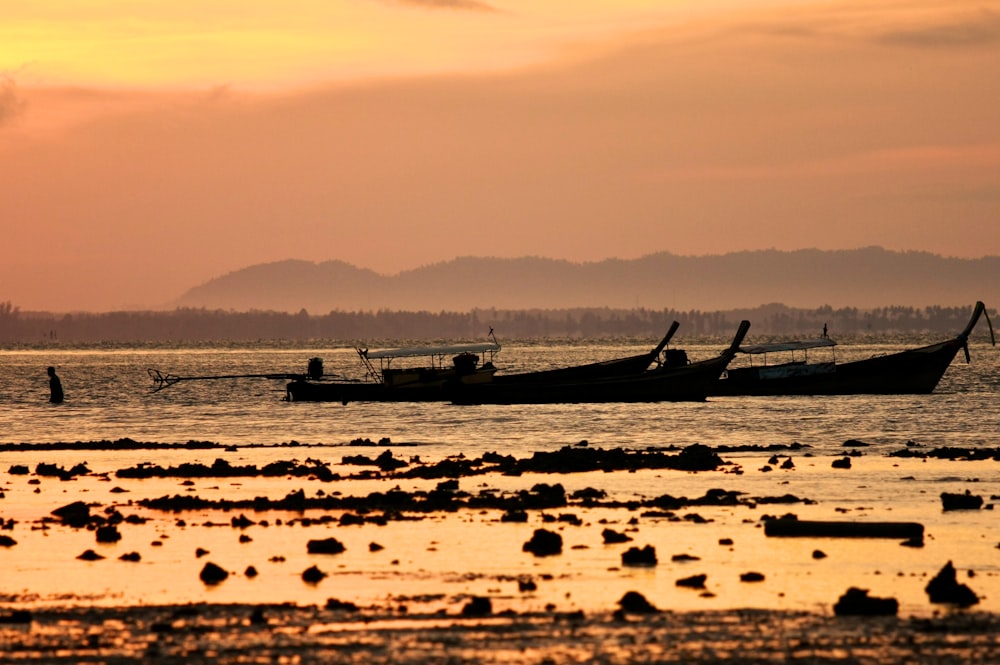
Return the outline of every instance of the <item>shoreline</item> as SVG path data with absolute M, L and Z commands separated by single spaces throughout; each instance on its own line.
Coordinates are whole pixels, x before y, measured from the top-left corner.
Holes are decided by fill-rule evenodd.
M 217 604 L 36 609 L 16 623 L 0 612 L 0 648 L 17 663 L 64 663 L 97 662 L 120 664 L 146 662 L 270 663 L 275 662 L 393 663 L 397 664 L 445 662 L 451 664 L 512 662 L 546 664 L 597 662 L 611 664 L 637 662 L 678 663 L 849 663 L 872 665 L 887 663 L 993 662 L 1000 652 L 1000 614 L 964 611 L 946 612 L 934 618 L 839 617 L 807 612 L 746 609 L 719 611 L 663 611 L 649 614 L 593 613 L 508 613 L 474 616 L 435 613 L 414 615 L 375 609 L 348 610 L 292 605 Z

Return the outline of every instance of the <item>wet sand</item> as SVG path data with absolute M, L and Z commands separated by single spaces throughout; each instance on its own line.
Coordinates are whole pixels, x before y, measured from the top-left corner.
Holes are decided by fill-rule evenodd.
M 373 609 L 346 612 L 316 607 L 233 605 L 188 605 L 178 606 L 45 610 L 32 613 L 30 622 L 0 624 L 0 644 L 5 662 L 28 663 L 328 663 L 402 664 L 415 663 L 608 663 L 851 663 L 868 665 L 898 663 L 996 663 L 1000 657 L 1000 618 L 992 614 L 964 613 L 928 619 L 898 619 L 894 617 L 833 617 L 807 613 L 752 610 L 719 612 L 665 612 L 641 615 L 540 613 L 477 617 L 447 616 L 438 614 L 410 616 Z

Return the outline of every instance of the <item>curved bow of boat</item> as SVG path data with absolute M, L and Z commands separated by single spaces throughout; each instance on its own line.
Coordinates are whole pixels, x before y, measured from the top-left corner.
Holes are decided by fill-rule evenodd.
M 961 341 L 967 364 L 971 361 L 968 343 L 968 339 L 981 316 L 985 316 L 989 329 L 992 346 L 996 345 L 995 337 L 993 327 L 987 312 L 985 304 L 981 301 L 977 301 L 973 313 L 967 326 L 957 338 Z

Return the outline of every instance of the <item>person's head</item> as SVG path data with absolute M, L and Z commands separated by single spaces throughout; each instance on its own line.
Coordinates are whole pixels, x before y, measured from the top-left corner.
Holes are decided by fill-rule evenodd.
M 55 373 L 55 368 L 51 366 L 50 365 L 47 369 L 47 372 L 49 376 L 53 376 Z

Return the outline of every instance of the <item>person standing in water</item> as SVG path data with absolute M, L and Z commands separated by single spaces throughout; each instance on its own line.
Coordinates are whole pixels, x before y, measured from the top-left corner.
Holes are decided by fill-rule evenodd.
M 50 366 L 47 370 L 49 376 L 50 392 L 50 403 L 62 403 L 64 400 L 64 394 L 60 378 L 56 374 L 54 367 Z

